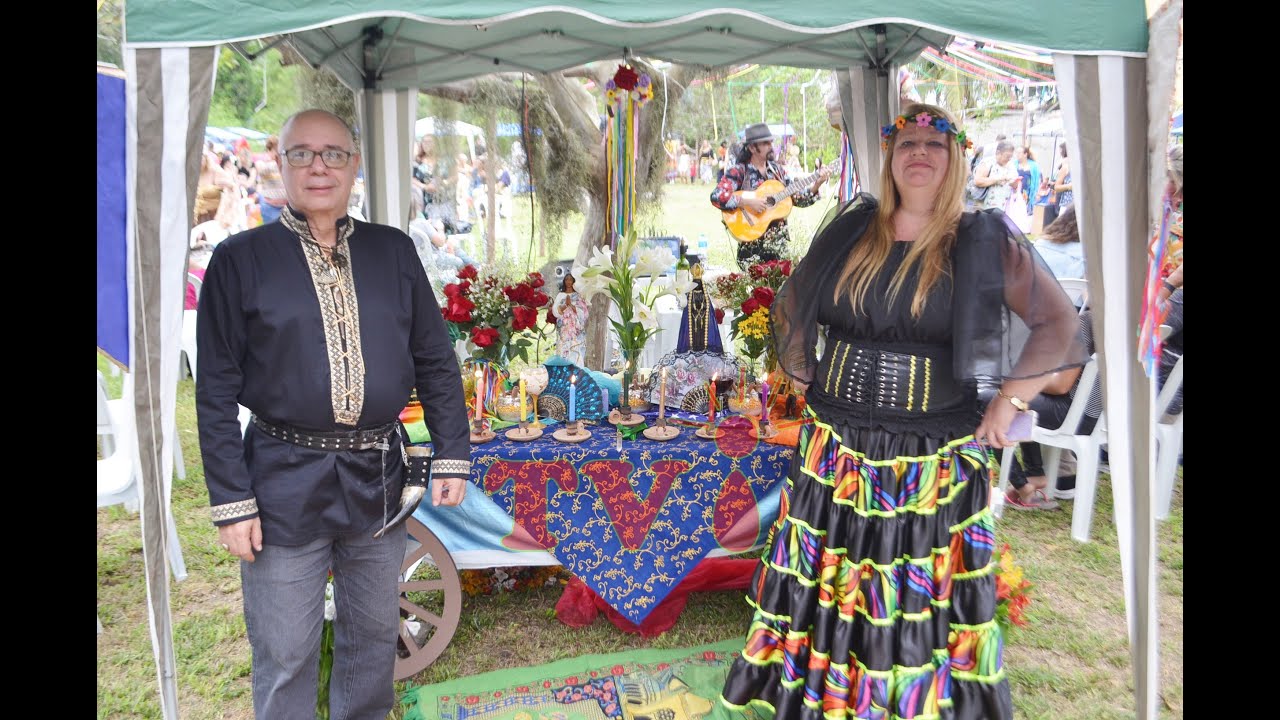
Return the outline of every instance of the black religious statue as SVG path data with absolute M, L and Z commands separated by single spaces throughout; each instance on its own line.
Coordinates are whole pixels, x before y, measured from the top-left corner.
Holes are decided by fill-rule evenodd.
M 723 347 L 715 314 L 715 307 L 706 291 L 702 277 L 702 267 L 699 262 L 692 267 L 693 287 L 687 295 L 687 301 L 682 313 L 679 336 L 676 349 L 676 353 L 705 352 L 723 353 Z

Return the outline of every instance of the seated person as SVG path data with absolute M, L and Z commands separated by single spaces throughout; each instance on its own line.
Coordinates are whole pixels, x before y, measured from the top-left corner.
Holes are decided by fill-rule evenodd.
M 1063 210 L 1055 220 L 1046 227 L 1034 243 L 1035 248 L 1048 265 L 1056 278 L 1084 278 L 1086 268 L 1082 245 L 1079 235 L 1075 207 L 1072 205 Z
M 1019 444 L 1021 464 L 1014 462 L 1010 474 L 1009 483 L 1011 487 L 1005 498 L 1008 507 L 1024 510 L 1055 510 L 1059 505 L 1043 491 L 1048 482 L 1043 466 L 1040 444 L 1036 442 L 1024 442 Z M 1037 426 L 1051 428 L 1060 427 L 1070 408 L 1082 373 L 1082 368 L 1076 367 L 1056 373 L 1054 378 L 1029 404 L 1031 409 L 1038 413 Z M 1101 381 L 1094 382 L 1084 413 L 1076 429 L 1077 434 L 1087 434 L 1092 432 L 1102 412 Z M 1087 309 L 1079 315 L 1080 330 L 1089 353 L 1095 352 L 1092 328 L 1092 312 Z M 1059 475 L 1054 496 L 1065 499 L 1074 497 L 1075 475 Z
M 473 260 L 464 253 L 455 241 L 446 235 L 443 226 L 438 220 L 434 221 L 418 217 L 410 222 L 410 233 L 425 264 L 429 259 L 437 268 L 457 270 L 469 264 L 475 264 Z

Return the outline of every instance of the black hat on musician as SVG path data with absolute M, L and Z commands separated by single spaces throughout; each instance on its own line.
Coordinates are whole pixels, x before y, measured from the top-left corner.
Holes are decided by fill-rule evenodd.
M 757 142 L 768 141 L 773 141 L 775 139 L 766 123 L 757 123 L 748 126 L 744 132 L 744 145 L 750 145 Z

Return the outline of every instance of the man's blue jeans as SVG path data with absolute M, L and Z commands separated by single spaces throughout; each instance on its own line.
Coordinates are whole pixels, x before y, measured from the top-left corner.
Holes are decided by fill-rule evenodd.
M 244 614 L 252 652 L 252 686 L 256 718 L 276 720 L 315 720 L 319 654 L 328 570 L 332 568 L 335 588 L 334 655 L 330 688 L 331 720 L 384 720 L 395 703 L 394 670 L 399 623 L 398 580 L 406 550 L 407 534 L 401 529 L 373 540 L 372 531 L 353 536 L 320 539 L 303 546 L 264 545 L 253 563 L 241 561 Z

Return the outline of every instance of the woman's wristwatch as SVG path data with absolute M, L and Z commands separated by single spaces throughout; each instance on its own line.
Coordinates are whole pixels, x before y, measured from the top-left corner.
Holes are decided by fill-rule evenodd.
M 1175 292 L 1177 288 L 1173 285 L 1166 279 L 1162 281 L 1162 285 L 1171 295 Z
M 1005 398 L 1019 411 L 1024 412 L 1030 409 L 1027 402 L 1013 395 L 1005 393 L 1002 389 L 998 389 L 997 393 L 999 397 Z

